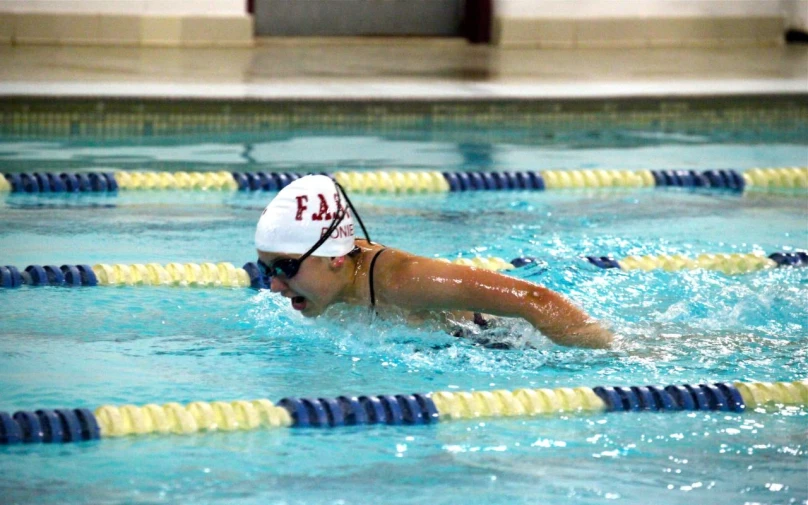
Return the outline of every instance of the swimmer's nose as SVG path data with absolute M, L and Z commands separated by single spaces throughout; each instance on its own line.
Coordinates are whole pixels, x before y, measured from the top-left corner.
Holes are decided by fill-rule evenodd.
M 277 276 L 272 276 L 270 283 L 270 288 L 272 292 L 281 292 L 287 288 L 288 286 L 284 281 Z

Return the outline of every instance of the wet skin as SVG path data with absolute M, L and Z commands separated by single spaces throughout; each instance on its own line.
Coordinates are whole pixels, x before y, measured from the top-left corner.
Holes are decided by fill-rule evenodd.
M 563 296 L 542 286 L 498 273 L 416 256 L 394 249 L 387 249 L 377 260 L 374 275 L 377 307 L 394 307 L 405 311 L 410 317 L 421 318 L 436 311 L 442 311 L 446 320 L 457 319 L 472 320 L 474 311 L 506 317 L 522 317 L 554 342 L 562 345 L 598 348 L 609 347 L 613 337 L 611 333 Z M 372 259 L 383 246 L 358 240 L 359 254 L 332 258 L 311 256 L 303 261 L 297 274 L 291 280 L 282 276 L 272 277 L 270 289 L 292 300 L 292 307 L 307 317 L 317 316 L 335 302 L 370 307 L 369 270 Z M 266 265 L 279 258 L 292 258 L 300 256 L 259 252 L 259 257 Z

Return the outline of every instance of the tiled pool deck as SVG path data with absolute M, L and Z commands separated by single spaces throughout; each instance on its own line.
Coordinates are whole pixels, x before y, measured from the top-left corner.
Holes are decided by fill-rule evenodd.
M 235 49 L 26 46 L 0 46 L 0 97 L 28 96 L 91 97 L 137 97 L 238 99 L 356 100 L 441 99 L 446 100 L 547 99 L 644 96 L 651 97 L 808 94 L 808 45 L 774 47 L 563 50 L 511 49 L 470 45 L 458 39 L 345 39 L 260 39 L 254 48 Z

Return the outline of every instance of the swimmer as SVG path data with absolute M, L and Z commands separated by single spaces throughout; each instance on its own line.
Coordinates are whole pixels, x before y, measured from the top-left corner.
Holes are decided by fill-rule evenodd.
M 446 327 L 453 321 L 466 321 L 485 329 L 492 316 L 523 318 L 553 342 L 561 345 L 595 348 L 608 348 L 613 337 L 609 331 L 562 295 L 537 284 L 491 271 L 421 257 L 372 242 L 362 222 L 341 186 L 325 175 L 309 175 L 296 180 L 281 190 L 264 210 L 258 222 L 255 235 L 259 271 L 265 276 L 272 291 L 290 299 L 292 308 L 308 318 L 318 316 L 331 305 L 341 303 L 367 307 L 381 314 L 394 311 L 404 314 L 411 322 L 436 322 Z M 359 224 L 366 238 L 356 239 L 355 222 Z

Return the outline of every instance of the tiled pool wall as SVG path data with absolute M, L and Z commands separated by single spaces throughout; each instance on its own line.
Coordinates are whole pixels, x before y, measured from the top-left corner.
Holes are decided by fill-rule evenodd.
M 493 142 L 532 143 L 553 142 L 556 137 L 570 134 L 597 135 L 622 130 L 632 130 L 710 135 L 719 132 L 726 138 L 773 137 L 780 141 L 808 141 L 808 94 L 775 96 L 757 96 L 543 100 L 529 99 L 433 101 L 419 100 L 395 101 L 338 101 L 332 100 L 278 101 L 171 99 L 70 98 L 0 97 L 0 136 L 7 138 L 37 138 L 105 140 L 216 135 L 238 133 L 285 137 L 292 131 L 335 134 L 371 134 L 401 138 L 426 138 L 438 141 L 476 140 Z

